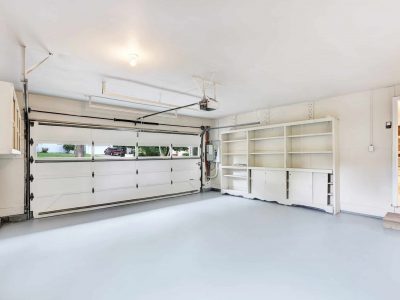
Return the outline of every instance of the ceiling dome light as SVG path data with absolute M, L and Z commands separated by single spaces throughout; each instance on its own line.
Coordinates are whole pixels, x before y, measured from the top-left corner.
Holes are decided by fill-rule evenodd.
M 131 53 L 129 56 L 129 64 L 133 67 L 137 65 L 138 60 L 139 56 L 135 53 Z

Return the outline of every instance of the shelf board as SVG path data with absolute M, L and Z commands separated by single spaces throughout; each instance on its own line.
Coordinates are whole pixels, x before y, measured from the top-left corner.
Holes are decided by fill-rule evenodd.
M 280 171 L 307 172 L 325 173 L 332 174 L 334 170 L 330 169 L 326 169 L 308 168 L 294 168 L 286 167 L 288 168 L 280 167 L 267 167 L 253 166 L 249 166 L 248 169 L 253 170 L 251 169 L 262 170 Z
M 293 152 L 288 152 L 288 154 L 331 154 L 334 152 L 330 151 L 291 151 Z
M 238 139 L 236 140 L 231 140 L 223 141 L 223 143 L 231 143 L 240 142 L 244 142 L 248 140 L 246 139 Z
M 282 171 L 286 171 L 286 168 L 282 167 L 267 167 L 253 166 L 249 166 L 249 169 L 254 170 L 265 170 Z
M 282 139 L 285 137 L 283 136 L 278 136 L 274 137 L 270 137 L 256 138 L 252 138 L 248 140 L 254 141 L 258 141 L 269 140 L 278 139 Z
M 283 152 L 254 152 L 249 154 L 253 155 L 282 155 L 285 153 Z
M 328 132 L 324 133 L 317 133 L 309 134 L 293 135 L 289 135 L 286 137 L 290 138 L 294 138 L 309 137 L 326 136 L 332 135 L 332 132 Z
M 222 153 L 222 155 L 247 155 L 247 153 Z
M 235 175 L 226 174 L 222 176 L 227 177 L 239 179 L 247 179 L 247 176 Z
M 222 169 L 231 169 L 246 170 L 247 168 L 247 166 L 221 166 Z

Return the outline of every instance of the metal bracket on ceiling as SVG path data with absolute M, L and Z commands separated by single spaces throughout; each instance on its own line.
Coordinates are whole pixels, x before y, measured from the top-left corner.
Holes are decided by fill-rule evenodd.
M 216 90 L 217 86 L 218 85 L 222 85 L 218 82 L 214 81 L 215 72 L 213 72 L 210 77 L 210 79 L 207 79 L 203 77 L 195 75 L 192 76 L 192 79 L 195 80 L 195 81 L 202 93 L 203 97 L 203 99 L 206 95 L 206 91 L 210 89 L 214 90 L 213 91 L 213 98 L 215 102 L 217 98 Z
M 23 50 L 23 77 L 25 81 L 26 79 L 26 77 L 35 70 L 41 65 L 49 59 L 53 54 L 52 52 L 48 52 L 48 56 L 43 59 L 31 67 L 27 69 L 26 64 L 26 54 L 27 48 L 24 44 L 24 46 L 22 46 Z

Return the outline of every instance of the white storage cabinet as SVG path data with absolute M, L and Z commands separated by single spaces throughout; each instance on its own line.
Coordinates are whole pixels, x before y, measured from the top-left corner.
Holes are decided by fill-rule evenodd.
M 221 175 L 221 191 L 224 193 L 268 201 L 273 201 L 283 204 L 308 206 L 318 208 L 330 213 L 337 213 L 341 210 L 339 206 L 338 187 L 337 124 L 337 120 L 331 117 L 265 126 L 261 126 L 225 132 L 221 134 L 221 152 L 222 158 Z

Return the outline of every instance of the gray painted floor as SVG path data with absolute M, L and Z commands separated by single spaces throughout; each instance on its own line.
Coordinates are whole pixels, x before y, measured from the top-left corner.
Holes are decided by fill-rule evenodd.
M 347 214 L 335 216 L 308 209 L 283 206 L 264 202 L 210 193 L 201 194 L 91 212 L 4 225 L 0 230 L 0 299 L 138 299 L 142 300 L 157 299 L 189 300 L 238 299 L 341 299 L 400 299 L 400 232 L 383 229 L 381 220 Z

